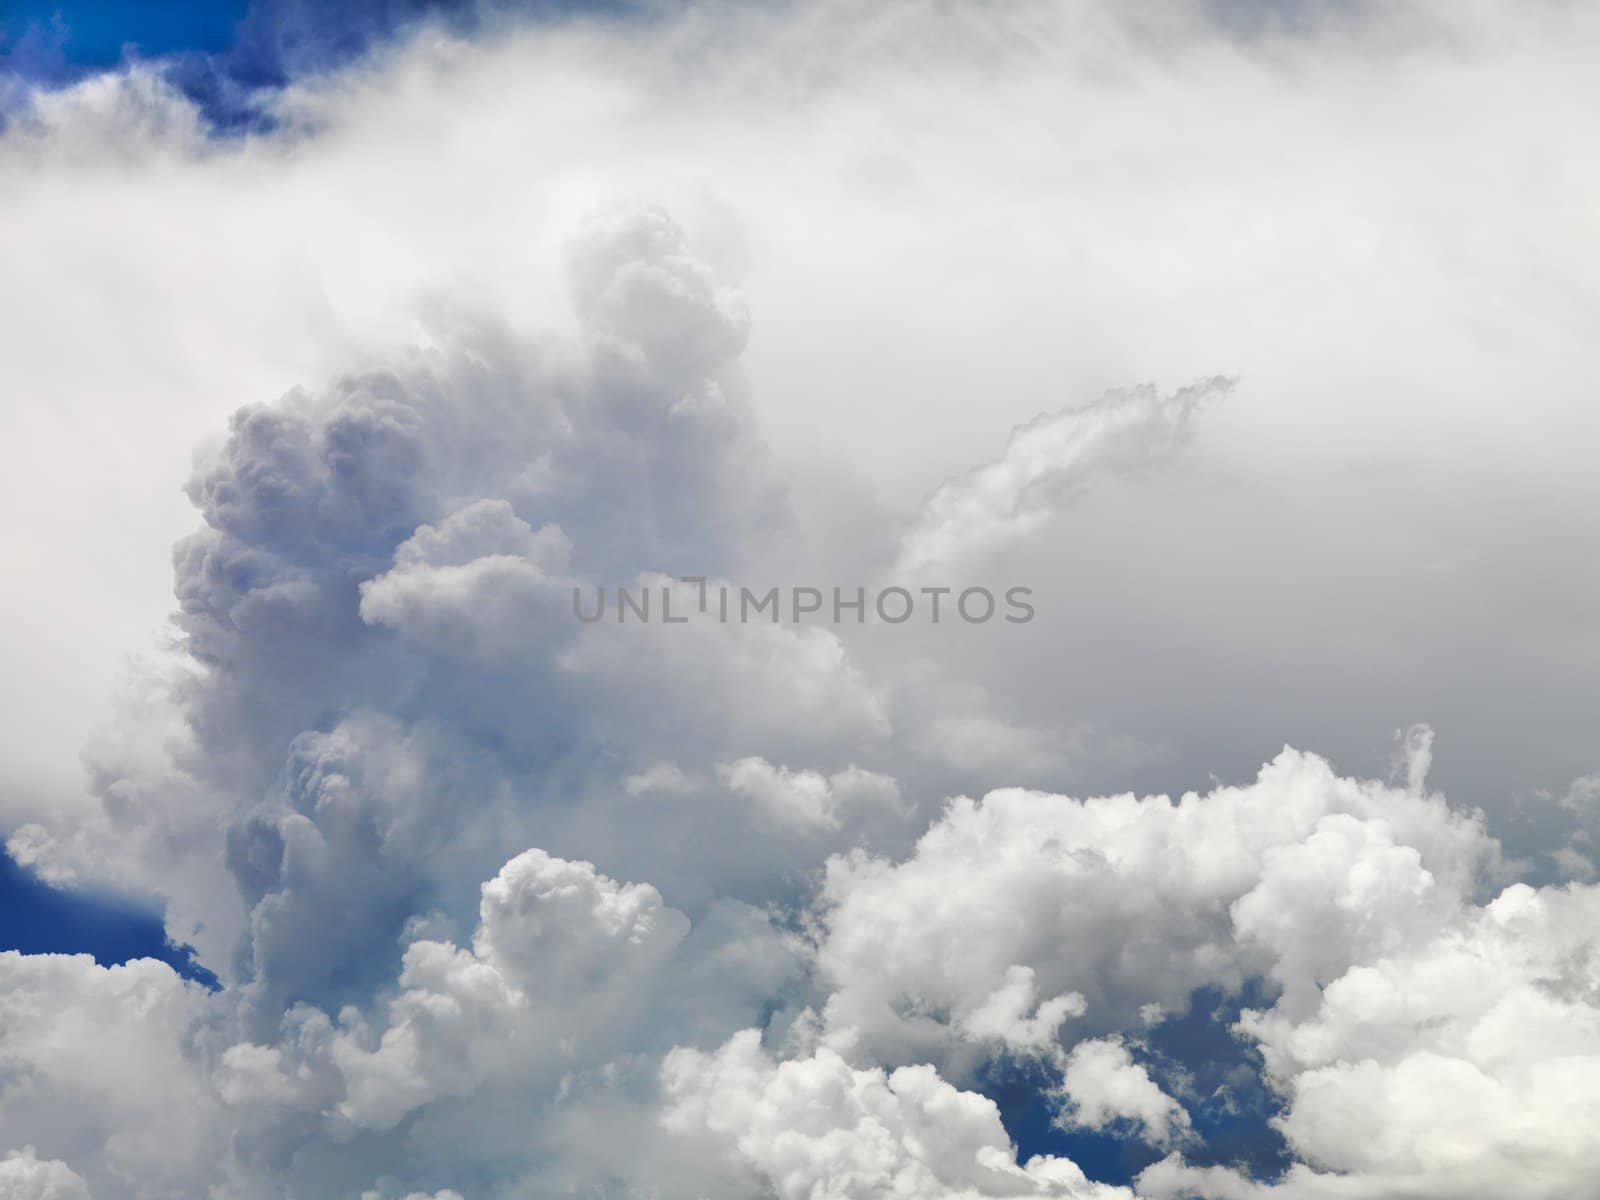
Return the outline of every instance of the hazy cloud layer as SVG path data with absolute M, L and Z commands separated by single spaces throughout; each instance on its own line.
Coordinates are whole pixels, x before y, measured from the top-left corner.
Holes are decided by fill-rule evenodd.
M 0 235 L 9 557 L 29 572 L 5 602 L 11 745 L 0 794 L 8 852 L 47 876 L 151 897 L 222 985 L 213 992 L 156 963 L 0 953 L 0 1197 L 475 1200 L 593 1195 L 687 1200 L 1048 1197 L 1568 1199 L 1600 1172 L 1596 700 L 1592 299 L 1591 17 L 1564 6 L 1035 4 L 995 9 L 843 4 L 683 11 L 417 36 L 268 98 L 273 130 L 220 142 L 160 70 L 141 64 L 21 101 L 0 142 Z M 1034 620 L 721 619 L 720 589 L 1031 588 Z M 1154 1164 L 1117 1178 L 1065 1151 L 1021 1155 L 988 1083 L 999 1068 L 1037 1079 L 1054 1148 L 1088 1132 L 1142 1147 Z M 1235 999 L 1238 1070 L 1211 1092 L 1152 1048 L 1202 990 Z M 1266 1178 L 1206 1142 L 1204 1119 L 1252 1088 L 1270 1096 L 1288 1171 Z M 655 620 L 579 620 L 572 597 L 650 593 Z

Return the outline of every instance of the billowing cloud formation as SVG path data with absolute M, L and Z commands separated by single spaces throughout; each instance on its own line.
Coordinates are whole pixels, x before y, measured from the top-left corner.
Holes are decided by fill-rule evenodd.
M 403 368 L 351 377 L 317 398 L 303 393 L 237 413 L 226 441 L 202 461 L 188 489 L 207 525 L 177 550 L 179 625 L 194 672 L 173 684 L 188 747 L 160 779 L 109 750 L 99 788 L 114 801 L 99 824 L 72 831 L 79 848 L 50 847 L 28 830 L 13 843 L 35 861 L 69 871 L 71 856 L 108 857 L 128 882 L 168 894 L 185 939 L 251 924 L 247 970 L 307 999 L 349 972 L 356 945 L 321 915 L 329 906 L 350 916 L 348 937 L 362 940 L 377 926 L 395 937 L 437 863 L 436 887 L 483 877 L 504 845 L 529 839 L 516 814 L 484 794 L 509 786 L 485 739 L 539 739 L 511 761 L 524 772 L 547 768 L 587 735 L 573 697 L 584 688 L 627 690 L 638 682 L 605 657 L 564 671 L 553 659 L 583 628 L 571 619 L 570 592 L 582 573 L 681 559 L 721 566 L 737 557 L 736 531 L 770 519 L 770 492 L 751 472 L 752 447 L 739 406 L 721 395 L 711 374 L 742 337 L 738 323 L 702 301 L 702 274 L 675 249 L 673 226 L 653 211 L 578 242 L 575 288 L 608 315 L 573 363 L 545 366 L 513 347 L 464 345 Z M 770 653 L 809 655 L 821 705 L 845 665 L 824 634 L 730 630 L 699 653 L 729 687 L 759 679 Z M 196 840 L 215 842 L 217 792 L 238 798 L 224 825 L 227 864 L 249 911 L 229 918 L 237 902 L 214 877 L 176 885 Z M 476 689 L 472 673 L 488 669 L 505 690 L 435 705 L 431 695 Z M 458 763 L 460 795 L 438 787 L 446 757 Z M 682 342 L 697 321 L 710 331 L 701 350 Z M 610 297 L 611 275 L 627 276 L 628 303 Z M 652 514 L 660 524 L 622 518 L 622 513 Z M 775 724 L 791 715 L 781 704 L 766 719 Z M 111 848 L 143 839 L 139 855 Z
M 1268 976 L 1282 987 L 1282 1004 L 1306 1005 L 1340 964 L 1380 953 L 1412 927 L 1426 929 L 1456 906 L 1492 853 L 1480 825 L 1424 795 L 1340 779 L 1319 759 L 1285 751 L 1253 785 L 1170 801 L 1121 796 L 1073 804 L 1044 793 L 1011 790 L 954 802 L 904 863 L 861 857 L 831 860 L 823 899 L 831 911 L 818 962 L 834 988 L 825 1013 L 829 1042 L 902 1062 L 943 1057 L 971 1035 L 971 1023 L 1025 983 L 1025 1001 L 1015 1003 L 1018 1020 L 1057 996 L 1079 998 L 1078 1028 L 1098 1033 L 1137 1027 L 1139 1010 L 1150 1004 L 1181 1010 L 1192 990 L 1211 985 L 1239 988 L 1249 976 Z
M 955 1089 L 928 1066 L 901 1067 L 890 1074 L 878 1069 L 856 1070 L 826 1048 L 807 1058 L 774 1064 L 761 1050 L 756 1030 L 737 1035 L 714 1055 L 675 1050 L 663 1067 L 670 1106 L 663 1117 L 669 1129 L 693 1136 L 703 1130 L 722 1140 L 725 1155 L 784 1200 L 823 1196 L 847 1200 L 894 1197 L 964 1200 L 1003 1196 L 1047 1196 L 1070 1200 L 1111 1200 L 1127 1192 L 1089 1182 L 1072 1162 L 1038 1157 L 1019 1167 L 991 1100 Z
M 194 1194 L 205 1191 L 228 1135 L 208 1079 L 203 1050 L 210 1004 L 203 988 L 183 982 L 167 965 L 149 959 L 104 969 L 87 956 L 20 955 L 0 952 L 0 1124 L 6 1144 L 0 1164 L 0 1182 L 20 1196 L 86 1196 L 85 1179 L 102 1195 Z
M 1314 1012 L 1295 1018 L 1277 1011 L 1248 1015 L 1242 1028 L 1259 1040 L 1270 1071 L 1292 1098 L 1283 1131 L 1305 1159 L 1360 1178 L 1370 1194 L 1490 1195 L 1500 1191 L 1549 1195 L 1580 1194 L 1593 1174 L 1587 1137 L 1574 1138 L 1573 1113 L 1595 1111 L 1595 1069 L 1600 1063 L 1600 981 L 1594 973 L 1591 927 L 1598 897 L 1592 888 L 1537 890 L 1518 884 L 1442 928 L 1415 931 L 1391 953 L 1352 963 L 1329 981 Z
M 1280 745 L 1310 729 L 1346 750 L 1392 709 L 1495 702 L 1538 731 L 1565 796 L 1541 809 L 1594 834 L 1580 689 L 1525 685 L 1582 678 L 1582 572 L 1502 611 L 1505 551 L 1459 535 L 1456 493 L 1430 506 L 1394 480 L 1489 478 L 1462 426 L 1542 428 L 1541 470 L 1587 447 L 1552 379 L 1508 422 L 1483 345 L 1580 353 L 1556 321 L 1532 331 L 1491 307 L 1423 326 L 1429 390 L 1451 394 L 1446 422 L 1408 387 L 1370 392 L 1301 361 L 1325 340 L 1413 381 L 1420 362 L 1382 323 L 1492 292 L 1422 284 L 1462 254 L 1489 280 L 1566 279 L 1539 246 L 1511 239 L 1552 275 L 1481 256 L 1484 230 L 1388 192 L 1374 197 L 1302 160 L 1295 136 L 1354 96 L 1417 99 L 1394 80 L 1435 79 L 1439 106 L 1395 105 L 1395 158 L 1465 111 L 1526 66 L 1500 47 L 1507 12 L 1415 9 L 1415 28 L 1371 15 L 1345 29 L 1376 66 L 1322 40 L 1319 8 L 1304 39 L 1177 10 L 1170 22 L 1076 4 L 1026 6 L 1003 18 L 887 6 L 870 22 L 849 3 L 804 19 L 782 6 L 718 27 L 698 10 L 647 27 L 511 31 L 478 44 L 424 35 L 385 58 L 285 93 L 276 136 L 220 146 L 159 75 L 137 67 L 36 101 L 0 142 L 10 204 L 40 223 L 100 172 L 133 188 L 218 189 L 260 228 L 228 261 L 286 290 L 189 296 L 210 258 L 147 261 L 132 237 L 118 315 L 142 329 L 153 293 L 238 341 L 121 362 L 120 385 L 223 392 L 235 415 L 197 454 L 185 493 L 202 524 L 176 547 L 177 639 L 89 752 L 86 802 L 4 794 L 9 852 L 52 877 L 103 882 L 151 895 L 222 984 L 212 993 L 159 964 L 0 954 L 0 1186 L 22 1195 L 428 1200 L 612 1196 L 677 1200 L 1201 1196 L 1566 1200 L 1598 1173 L 1596 899 L 1586 841 L 1528 865 L 1502 850 L 1491 815 L 1433 791 L 1432 733 L 1410 729 L 1389 784 Z M 998 580 L 1038 584 L 1039 620 L 1027 626 L 723 619 L 696 588 Z M 7 242 L 41 297 L 6 307 L 19 332 L 3 378 L 81 396 L 100 357 L 60 353 L 38 323 L 69 285 Z M 1240 1065 L 1212 1094 L 1154 1044 L 1204 993 L 1220 996 Z M 1205 1141 L 1206 1118 L 1249 1087 L 1268 1094 L 1288 1169 L 1268 1176 Z M 1145 117 L 1263 121 L 1246 151 L 1211 138 L 1152 157 Z M 1047 1151 L 1032 1154 L 993 1082 L 1008 1070 L 1038 1082 Z M 1290 159 L 1277 222 L 1239 217 L 1263 143 Z M 1069 1148 L 1085 1131 L 1135 1142 L 1155 1163 L 1117 1179 Z M 655 618 L 580 620 L 573 596 L 652 595 Z M 1180 795 L 1086 782 L 1114 775 L 1249 779 Z M 1419 238 L 1439 263 L 1386 290 L 1370 280 Z M 1311 242 L 1335 255 L 1303 292 L 1273 272 Z M 985 406 L 966 401 L 962 345 L 981 345 Z M 1480 602 L 1507 636 L 1459 654 Z M 1560 21 L 1523 42 L 1566 71 Z M 827 301 L 798 321 L 782 299 L 822 280 Z M 1186 266 L 1161 252 L 1172 240 L 1219 255 Z M 1092 135 L 1058 114 L 1124 114 Z M 1455 692 L 1466 660 L 1492 682 Z M 240 346 L 293 346 L 266 364 Z M 1396 242 L 1396 205 L 1421 228 Z
M 66 1164 L 81 1176 L 141 1195 L 222 1169 L 244 1193 L 285 1173 L 318 1195 L 362 1174 L 434 1187 L 441 1173 L 481 1171 L 484 1155 L 523 1162 L 525 1194 L 552 1195 L 592 1177 L 668 1195 L 736 1196 L 766 1187 L 794 1196 L 1565 1196 L 1577 1193 L 1600 1157 L 1600 1143 L 1562 1114 L 1588 1110 L 1600 1041 L 1600 983 L 1590 977 L 1600 888 L 1496 886 L 1497 849 L 1480 824 L 1423 790 L 1341 779 L 1318 758 L 1286 752 L 1253 785 L 1191 796 L 1084 800 L 1015 791 L 955 803 L 903 860 L 832 859 L 813 942 L 777 930 L 760 910 L 723 902 L 693 923 L 645 883 L 618 884 L 586 864 L 528 850 L 486 882 L 470 949 L 415 928 L 393 991 L 370 1015 L 295 1005 L 270 1041 L 231 1041 L 212 1021 L 226 1005 L 151 962 L 106 970 L 81 959 L 6 957 L 8 1098 L 35 1154 L 64 1155 L 99 1130 L 105 1149 Z M 1274 999 L 1237 1023 L 1285 1106 L 1277 1124 L 1299 1162 L 1276 1184 L 1186 1162 L 1191 1121 L 1135 1055 L 1155 1010 L 1180 1011 L 1196 986 L 1267 978 Z M 1172 1152 L 1125 1190 L 1092 1183 L 1069 1160 L 1046 1156 L 1018 1166 L 991 1101 L 962 1085 L 973 1065 L 995 1055 L 1039 1060 L 1059 1070 L 1064 1124 L 1129 1127 Z M 628 1156 L 559 1140 L 571 1123 L 601 1120 L 637 1129 Z M 162 1115 L 175 1104 L 194 1116 L 185 1139 L 162 1136 Z M 212 1139 L 231 1129 L 232 1152 L 219 1160 Z M 158 1073 L 164 1092 L 125 1084 Z M 795 1008 L 809 990 L 821 1010 Z
M 140 65 L 24 102 L 0 142 L 8 426 L 4 480 L 5 553 L 56 584 L 8 596 L 6 659 L 38 682 L 4 709 L 19 743 L 0 793 L 7 830 L 78 799 L 77 754 L 128 651 L 144 649 L 169 604 L 163 554 L 191 517 L 167 482 L 184 473 L 190 446 L 240 405 L 374 368 L 448 367 L 460 352 L 525 396 L 570 359 L 546 333 L 586 322 L 593 348 L 673 294 L 687 324 L 624 337 L 663 374 L 743 344 L 739 365 L 715 381 L 725 397 L 758 396 L 768 455 L 733 453 L 750 474 L 786 481 L 797 527 L 745 545 L 765 580 L 855 584 L 892 564 L 928 498 L 1005 461 L 1005 432 L 1092 410 L 1109 388 L 1167 397 L 1222 370 L 1239 378 L 1226 402 L 1202 408 L 1184 451 L 1153 472 L 1049 470 L 1010 500 L 1020 462 L 990 503 L 954 506 L 992 533 L 1056 513 L 1019 540 L 966 541 L 971 573 L 1034 586 L 1056 629 L 935 655 L 993 695 L 1031 769 L 1002 779 L 970 721 L 952 726 L 969 791 L 1004 781 L 1095 790 L 1172 788 L 1214 772 L 1238 778 L 1288 739 L 1363 766 L 1392 729 L 1428 715 L 1456 748 L 1439 768 L 1452 793 L 1490 810 L 1594 771 L 1586 623 L 1600 579 L 1589 567 L 1595 437 L 1582 386 L 1593 349 L 1569 317 L 1591 271 L 1589 209 L 1570 198 L 1592 168 L 1575 98 L 1589 96 L 1592 17 L 1582 6 L 1179 3 L 1161 8 L 1061 0 L 995 6 L 729 5 L 710 0 L 629 21 L 499 22 L 470 38 L 439 28 L 268 97 L 278 132 L 219 141 L 159 70 Z M 692 548 L 652 565 L 625 553 L 650 524 L 713 520 L 682 475 L 651 506 L 587 506 L 628 517 L 580 549 L 612 585 L 644 568 L 702 574 L 719 568 Z M 690 232 L 699 269 L 648 219 L 606 251 L 569 245 L 584 216 L 634 208 L 657 202 Z M 592 443 L 607 468 L 586 496 L 648 484 L 638 435 L 671 444 L 681 421 Z M 1566 818 L 1545 811 L 1516 837 L 1549 852 Z M 765 502 L 716 503 L 717 520 L 761 526 Z M 1207 682 L 1223 671 L 1239 685 L 1230 705 L 1212 704 Z M 553 522 L 580 543 L 564 514 L 519 511 L 533 529 Z M 656 256 L 611 278 L 604 256 Z M 514 369 L 494 345 L 539 351 Z M 550 488 L 579 499 L 576 481 L 546 473 Z
M 62 1163 L 56 1160 L 40 1161 L 30 1146 L 13 1152 L 0 1159 L 0 1196 L 8 1200 L 88 1200 L 89 1194 L 82 1179 Z

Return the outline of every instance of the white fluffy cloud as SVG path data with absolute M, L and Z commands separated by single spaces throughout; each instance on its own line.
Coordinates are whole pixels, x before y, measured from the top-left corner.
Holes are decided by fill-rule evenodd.
M 772 765 L 760 757 L 749 757 L 718 766 L 718 774 L 728 787 L 761 807 L 783 826 L 804 831 L 809 829 L 838 830 L 847 816 L 885 814 L 890 816 L 903 815 L 899 790 L 893 778 L 852 767 L 826 778 L 816 771 L 793 771 Z
M 1576 10 L 1484 5 L 1295 6 L 1304 24 L 1281 29 L 1250 5 L 870 6 L 706 8 L 606 24 L 492 25 L 466 42 L 433 31 L 281 96 L 279 132 L 213 142 L 188 104 L 138 65 L 44 97 L 0 132 L 1 388 L 9 430 L 1 496 L 19 514 L 0 548 L 39 584 L 9 591 L 1 646 L 15 678 L 0 816 L 10 854 L 47 874 L 144 892 L 223 983 L 213 995 L 156 964 L 0 954 L 0 1196 L 496 1200 L 595 1195 L 683 1200 L 1199 1196 L 1567 1200 L 1600 1171 L 1595 916 L 1593 872 L 1592 528 L 1591 338 L 1570 313 L 1595 262 L 1586 112 L 1592 18 Z M 1039 618 L 1025 626 L 724 623 L 683 576 L 737 589 L 926 580 L 1033 585 Z M 1255 1178 L 1197 1153 L 1199 1094 L 1150 1041 L 1203 988 L 1249 1003 L 1231 1030 L 1293 1162 L 1281 1179 Z M 1019 1161 L 985 1071 L 1020 1066 L 1039 1079 L 1057 1129 L 1131 1133 L 1168 1156 L 1125 1185 L 1092 1180 L 1064 1154 Z M 133 677 L 77 779 L 80 713 L 168 604 L 167 542 L 176 547 L 176 640 Z M 684 624 L 578 620 L 571 595 L 668 589 Z M 1413 729 L 1391 784 L 1362 778 L 1391 728 L 1435 716 L 1446 754 Z M 1548 824 L 1531 834 L 1506 819 L 1511 781 Z
M 662 905 L 659 894 L 647 885 L 619 886 L 584 864 L 566 863 L 534 849 L 511 861 L 484 889 L 480 927 L 470 951 L 437 941 L 417 941 L 407 948 L 398 997 L 388 1007 L 387 1026 L 370 1049 L 358 1034 L 336 1038 L 330 1051 L 345 1080 L 346 1095 L 336 1115 L 357 1126 L 387 1128 L 435 1095 L 468 1093 L 504 1072 L 534 1075 L 544 1055 L 582 1060 L 595 1036 L 615 1046 L 618 1028 L 652 1002 L 657 993 L 655 972 L 688 931 L 687 919 Z
M 1070 1106 L 1069 1123 L 1099 1129 L 1120 1120 L 1138 1124 L 1145 1139 L 1165 1145 L 1188 1130 L 1190 1121 L 1184 1109 L 1152 1080 L 1145 1068 L 1134 1062 L 1126 1046 L 1115 1037 L 1080 1041 L 1066 1058 L 1061 1088 Z
M 1184 1166 L 1181 1150 L 1139 1178 L 1150 1196 L 1565 1196 L 1580 1191 L 1600 1144 L 1558 1113 L 1589 1112 L 1600 992 L 1592 973 L 1594 888 L 1509 886 L 1495 896 L 1496 850 L 1476 820 L 1460 817 L 1422 789 L 1418 771 L 1403 790 L 1339 779 L 1319 760 L 1286 752 L 1250 787 L 1170 800 L 1123 797 L 1085 802 L 1005 791 L 953 806 L 906 862 L 836 861 L 830 878 L 831 911 L 819 961 L 833 984 L 822 1037 L 864 1061 L 938 1059 L 961 1069 L 963 1041 L 992 1034 L 994 1011 L 1026 1014 L 1041 994 L 1073 996 L 1064 1044 L 1097 1029 L 1122 1032 L 1072 1044 L 1063 1067 L 1064 1119 L 1093 1128 L 1124 1117 L 1160 1144 L 1184 1133 L 1188 1117 L 1127 1052 L 1151 1004 L 1171 1008 L 1178 992 L 1262 975 L 1279 985 L 1271 1007 L 1244 1013 L 1237 1031 L 1262 1053 L 1268 1080 L 1288 1103 L 1277 1123 L 1300 1162 L 1275 1188 L 1229 1172 Z
M 1285 751 L 1252 785 L 1184 797 L 1088 799 L 1009 791 L 954 803 L 905 859 L 834 858 L 816 923 L 816 956 L 757 909 L 722 901 L 693 923 L 646 883 L 616 883 L 591 866 L 530 849 L 486 882 L 470 947 L 414 925 L 393 989 L 367 1011 L 294 1006 L 267 1040 L 232 1040 L 215 1018 L 228 1007 L 153 962 L 106 969 L 82 959 L 6 956 L 4 1061 L 12 1065 L 10 1130 L 106 1194 L 152 1195 L 217 1179 L 247 1195 L 276 1178 L 315 1194 L 339 1195 L 339 1180 L 407 1179 L 437 1189 L 492 1155 L 530 1195 L 556 1195 L 588 1178 L 669 1196 L 741 1196 L 768 1186 L 784 1196 L 1380 1196 L 1559 1197 L 1573 1195 L 1600 1162 L 1600 1142 L 1566 1116 L 1589 1109 L 1600 1039 L 1600 986 L 1590 969 L 1600 888 L 1508 886 L 1494 895 L 1495 843 L 1426 788 L 1345 780 L 1313 757 Z M 1179 1011 L 1197 986 L 1272 980 L 1269 1005 L 1243 1013 L 1236 1034 L 1259 1052 L 1295 1165 L 1272 1185 L 1223 1168 L 1188 1165 L 1192 1131 L 1182 1092 L 1167 1093 L 1137 1056 L 1154 1011 Z M 995 1106 L 965 1079 L 976 1063 L 999 1056 L 1035 1060 L 1058 1072 L 1063 1125 L 1129 1129 L 1172 1152 L 1125 1189 L 1096 1183 L 1061 1156 L 1018 1163 Z M 576 1120 L 633 1127 L 629 1154 L 549 1140 Z M 173 1107 L 192 1115 L 181 1140 L 163 1134 Z
M 677 1049 L 662 1067 L 669 1106 L 662 1117 L 670 1129 L 691 1136 L 709 1134 L 736 1167 L 749 1172 L 783 1200 L 865 1200 L 890 1197 L 967 1200 L 1004 1196 L 1044 1196 L 1070 1200 L 1113 1200 L 1127 1191 L 1092 1183 L 1070 1161 L 1040 1156 L 1019 1167 L 992 1100 L 955 1089 L 928 1066 L 856 1070 L 826 1048 L 809 1057 L 775 1063 L 762 1052 L 756 1030 L 742 1032 L 713 1054 Z
M 87 956 L 25 955 L 0 951 L 0 1127 L 10 1156 L 0 1164 L 0 1186 L 15 1188 L 18 1197 L 85 1196 L 85 1182 L 96 1195 L 148 1197 L 203 1192 L 228 1143 L 208 1082 L 204 1052 L 211 1001 L 200 986 L 185 983 L 164 963 L 142 959 L 121 966 L 99 967 Z
M 1594 1140 L 1572 1116 L 1597 1110 L 1596 1067 L 1600 1060 L 1600 980 L 1594 972 L 1592 922 L 1600 896 L 1592 887 L 1535 890 L 1518 883 L 1484 906 L 1410 936 L 1399 934 L 1392 950 L 1356 957 L 1327 984 L 1314 1011 L 1297 1020 L 1277 1011 L 1248 1014 L 1241 1027 L 1259 1041 L 1270 1073 L 1283 1082 L 1292 1103 L 1282 1125 L 1291 1144 L 1308 1162 L 1355 1177 L 1369 1195 L 1471 1196 L 1580 1194 L 1593 1172 Z
M 89 1193 L 83 1179 L 59 1160 L 39 1160 L 32 1147 L 25 1147 L 19 1151 L 13 1151 L 0 1158 L 0 1196 L 7 1200 L 89 1200 Z
M 1042 793 L 1005 789 L 977 801 L 957 798 L 901 864 L 863 856 L 831 860 L 824 897 L 830 916 L 818 963 L 834 988 L 825 1014 L 831 1043 L 901 1062 L 945 1054 L 961 1041 L 963 1026 L 1016 987 L 1016 970 L 1025 970 L 1031 1003 L 1072 995 L 1083 999 L 1082 1029 L 1103 1031 L 1134 1027 L 1144 1005 L 1181 1011 L 1191 990 L 1208 985 L 1236 988 L 1253 975 L 1268 975 L 1283 987 L 1285 1003 L 1303 1005 L 1352 957 L 1373 954 L 1453 910 L 1494 855 L 1480 823 L 1423 794 L 1340 778 L 1320 759 L 1286 750 L 1249 786 L 1147 801 L 1128 795 L 1077 802 Z

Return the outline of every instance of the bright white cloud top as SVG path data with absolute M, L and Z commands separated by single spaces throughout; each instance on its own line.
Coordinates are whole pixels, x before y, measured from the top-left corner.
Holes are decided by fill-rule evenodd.
M 1600 647 L 1593 321 L 1600 252 L 1594 14 L 1566 4 L 1065 3 L 698 6 L 615 21 L 491 22 L 466 41 L 432 28 L 275 98 L 276 130 L 222 139 L 147 66 L 27 97 L 0 136 L 0 403 L 5 415 L 9 670 L 0 818 L 10 856 L 51 878 L 154 899 L 222 985 L 211 991 L 156 961 L 0 953 L 0 1199 L 969 1200 L 1027 1196 L 1105 1200 L 1571 1200 L 1600 1179 L 1600 886 L 1595 883 Z M 721 622 L 682 575 L 728 587 L 1030 586 L 1033 622 Z M 684 624 L 576 620 L 571 597 L 617 586 L 671 590 Z M 1203 996 L 1232 1058 L 1220 1076 L 1168 1051 Z M 1219 1120 L 1252 1110 L 1282 1169 L 1212 1142 Z M 1045 1119 L 1022 1152 L 1004 1081 L 1025 1081 Z M 1128 1171 L 1065 1148 L 1125 1145 Z

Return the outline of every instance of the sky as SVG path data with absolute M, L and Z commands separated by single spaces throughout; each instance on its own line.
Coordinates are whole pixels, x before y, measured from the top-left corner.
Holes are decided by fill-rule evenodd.
M 282 87 L 298 76 L 331 69 L 369 52 L 422 19 L 472 19 L 469 5 L 448 0 L 358 0 L 322 5 L 298 0 L 210 0 L 199 4 L 182 0 L 138 0 L 134 3 L 55 3 L 16 0 L 6 5 L 0 35 L 0 70 L 37 85 L 60 86 L 109 70 L 131 60 L 154 62 L 171 84 L 197 106 L 214 129 L 223 132 L 259 126 L 265 118 L 250 98 L 258 89 Z
M 122 5 L 106 3 L 62 4 L 17 2 L 6 6 L 7 48 L 14 66 L 39 79 L 61 78 L 115 66 L 122 60 L 125 47 L 142 56 L 162 56 L 185 51 L 214 54 L 234 45 L 235 28 L 247 12 L 248 4 L 191 5 L 161 2 Z M 20 52 L 25 43 L 34 47 L 31 57 Z M 46 66 L 46 50 L 55 61 Z
M 1595 293 L 1594 13 L 1571 3 L 1022 0 L 1016 3 L 663 4 L 14 4 L 0 8 L 0 478 L 5 742 L 0 791 L 0 1196 L 445 1200 L 603 1196 L 660 1200 L 1546 1198 L 1581 1196 L 1598 1171 L 1600 692 Z M 741 618 L 741 588 L 778 606 Z

